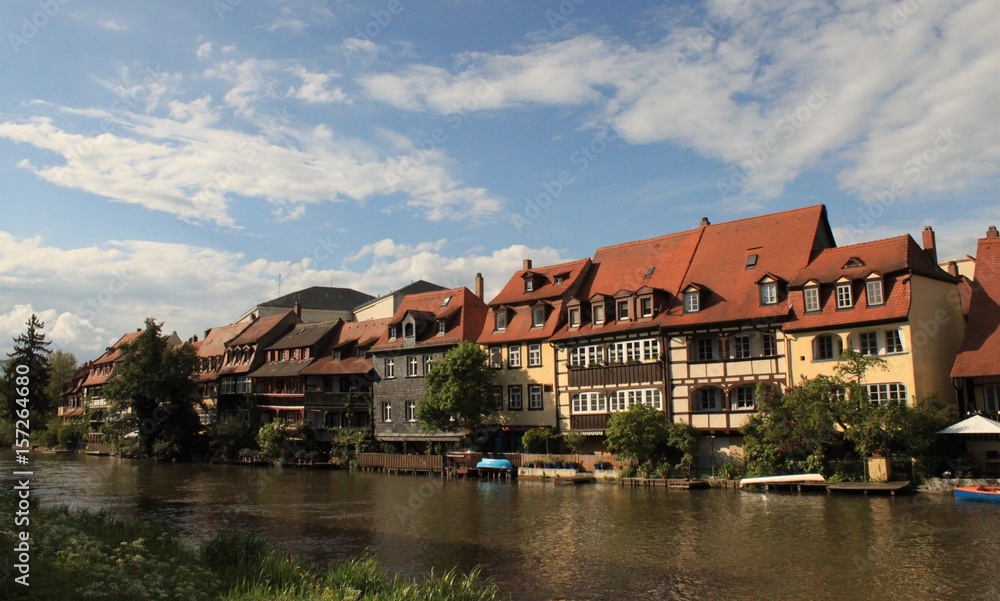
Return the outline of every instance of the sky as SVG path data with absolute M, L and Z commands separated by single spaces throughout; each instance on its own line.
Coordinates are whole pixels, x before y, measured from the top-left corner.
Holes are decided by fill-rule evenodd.
M 562 0 L 370 0 L 211 0 L 135 1 L 36 0 L 3 2 L 0 26 L 0 351 L 8 352 L 31 313 L 39 314 L 54 345 L 87 360 L 151 316 L 184 338 L 233 321 L 255 304 L 311 285 L 346 286 L 379 296 L 421 278 L 449 287 L 470 286 L 477 271 L 485 276 L 487 298 L 496 293 L 527 257 L 543 265 L 592 256 L 597 247 L 694 228 L 703 216 L 715 223 L 824 202 L 840 245 L 935 229 L 942 259 L 975 254 L 976 240 L 1000 218 L 997 185 L 1000 172 L 1000 14 L 994 1 L 720 0 L 701 2 Z

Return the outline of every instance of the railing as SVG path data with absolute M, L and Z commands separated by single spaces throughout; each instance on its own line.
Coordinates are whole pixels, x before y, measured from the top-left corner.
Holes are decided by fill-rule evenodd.
M 358 466 L 362 469 L 378 469 L 393 472 L 405 471 L 412 472 L 444 472 L 445 466 L 445 457 L 433 455 L 398 455 L 375 453 L 361 453 L 358 457 Z
M 584 368 L 569 368 L 568 373 L 569 387 L 575 387 L 614 386 L 620 384 L 634 384 L 658 382 L 665 380 L 664 364 L 658 362 L 652 363 L 642 363 L 599 366 Z
M 371 394 L 360 392 L 347 393 L 339 392 L 305 392 L 305 404 L 312 407 L 336 407 L 340 408 L 361 407 L 369 407 L 371 404 Z

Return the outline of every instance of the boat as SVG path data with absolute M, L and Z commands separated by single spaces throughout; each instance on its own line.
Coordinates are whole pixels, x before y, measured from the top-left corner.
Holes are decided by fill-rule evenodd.
M 477 463 L 476 467 L 479 469 L 499 470 L 506 471 L 513 471 L 513 465 L 508 459 L 501 459 L 483 458 Z
M 804 483 L 821 483 L 826 482 L 825 478 L 820 474 L 794 474 L 790 475 L 786 475 L 762 477 L 744 478 L 740 480 L 739 487 L 741 488 L 747 485 L 789 484 Z
M 1000 503 L 1000 487 L 996 486 L 973 486 L 969 487 L 955 487 L 954 492 L 955 499 L 962 500 Z

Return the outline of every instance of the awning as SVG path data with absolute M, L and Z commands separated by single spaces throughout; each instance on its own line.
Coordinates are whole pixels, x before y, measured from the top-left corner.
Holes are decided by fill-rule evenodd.
M 946 428 L 936 433 L 939 434 L 960 434 L 967 435 L 990 434 L 1000 434 L 1000 422 L 995 421 L 979 415 L 976 415 Z

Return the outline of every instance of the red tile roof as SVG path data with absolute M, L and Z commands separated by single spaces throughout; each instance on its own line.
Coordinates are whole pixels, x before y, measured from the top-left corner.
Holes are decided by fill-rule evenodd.
M 334 360 L 328 355 L 317 360 L 311 365 L 301 371 L 300 375 L 304 376 L 309 375 L 338 375 L 365 374 L 373 369 L 373 359 L 369 357 L 365 359 L 358 359 L 354 356 L 350 356 L 339 360 Z
M 969 317 L 964 341 L 951 373 L 952 377 L 982 377 L 1000 375 L 1000 238 L 984 238 L 979 240 Z
M 282 336 L 275 342 L 268 346 L 266 350 L 275 350 L 292 349 L 312 347 L 333 333 L 334 329 L 344 323 L 340 318 L 321 322 L 312 322 L 296 324 L 291 330 Z
M 284 314 L 262 317 L 255 320 L 241 333 L 237 336 L 225 344 L 231 347 L 257 343 L 259 339 L 263 337 L 269 333 L 293 313 L 290 311 Z M 296 318 L 295 323 L 300 322 Z
M 496 309 L 490 309 L 484 322 L 483 329 L 477 341 L 481 344 L 500 344 L 506 342 L 544 340 L 550 338 L 557 330 L 562 321 L 566 321 L 562 318 L 563 300 L 554 300 L 547 303 L 547 314 L 546 319 L 542 327 L 532 328 L 532 310 L 535 303 L 507 307 L 507 328 L 501 332 L 494 331 Z
M 226 343 L 238 336 L 252 324 L 244 322 L 213 328 L 208 330 L 203 340 L 194 343 L 198 356 L 206 358 L 224 356 Z
M 827 249 L 821 253 L 790 282 L 791 287 L 801 286 L 812 279 L 821 283 L 832 283 L 844 276 L 854 279 L 862 279 L 875 272 L 885 275 L 896 272 L 905 271 L 947 281 L 955 280 L 930 259 L 925 251 L 908 235 Z M 844 269 L 852 258 L 860 259 L 864 266 Z
M 523 303 L 543 299 L 561 298 L 572 292 L 580 279 L 590 266 L 591 262 L 589 258 L 565 263 L 518 271 L 514 274 L 499 294 L 488 303 L 492 308 L 501 305 Z M 534 290 L 530 292 L 525 291 L 525 273 L 529 273 L 535 276 Z M 560 284 L 555 283 L 556 276 L 563 276 L 563 280 Z
M 384 318 L 355 322 L 348 322 L 343 324 L 330 345 L 331 349 L 354 346 L 365 347 L 377 341 L 391 322 L 392 318 Z M 367 374 L 373 367 L 373 360 L 369 357 L 360 360 L 354 355 L 347 355 L 338 360 L 333 360 L 328 352 L 302 371 L 300 375 L 334 375 Z
M 401 324 L 408 313 L 431 316 L 435 319 L 447 318 L 447 329 L 443 335 L 437 335 L 436 323 L 417 333 L 416 347 L 424 347 L 457 344 L 463 340 L 476 341 L 482 330 L 488 307 L 466 287 L 406 296 L 393 316 L 387 323 L 395 325 Z M 376 351 L 403 349 L 404 339 L 401 330 L 395 340 L 388 340 L 388 327 L 385 327 L 378 341 L 372 349 Z M 451 297 L 447 305 L 441 306 L 445 297 Z
M 106 350 L 107 351 L 91 364 L 96 365 L 111 363 L 120 359 L 122 351 L 122 347 L 132 343 L 142 334 L 142 330 L 128 333 L 122 336 L 119 340 Z
M 334 347 L 344 346 L 350 344 L 361 346 L 367 346 L 376 342 L 385 331 L 392 318 L 382 318 L 369 320 L 358 322 L 348 322 L 343 325 L 335 338 Z

